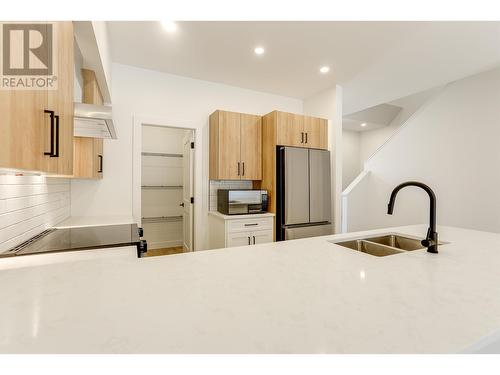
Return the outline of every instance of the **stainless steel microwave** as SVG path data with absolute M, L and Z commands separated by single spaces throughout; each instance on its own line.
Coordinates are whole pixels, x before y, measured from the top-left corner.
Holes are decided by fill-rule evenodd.
M 217 193 L 217 208 L 219 212 L 227 215 L 246 214 L 251 214 L 267 212 L 268 206 L 268 194 L 266 190 L 241 190 L 219 189 Z

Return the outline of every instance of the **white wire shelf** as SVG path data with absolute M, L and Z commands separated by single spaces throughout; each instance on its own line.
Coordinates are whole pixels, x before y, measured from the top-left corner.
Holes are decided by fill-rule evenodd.
M 181 154 L 165 153 L 149 152 L 142 152 L 141 155 L 143 156 L 147 156 L 166 157 L 177 158 L 181 158 L 184 156 Z

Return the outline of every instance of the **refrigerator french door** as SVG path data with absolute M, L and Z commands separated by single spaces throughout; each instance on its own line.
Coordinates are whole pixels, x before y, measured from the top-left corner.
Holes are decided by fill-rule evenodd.
M 330 162 L 330 152 L 325 150 L 277 146 L 277 177 L 276 237 L 277 241 L 333 234 L 333 227 L 331 223 L 331 197 Z

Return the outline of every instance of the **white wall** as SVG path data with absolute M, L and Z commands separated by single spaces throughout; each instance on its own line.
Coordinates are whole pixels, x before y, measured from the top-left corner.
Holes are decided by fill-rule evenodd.
M 348 185 L 358 176 L 362 169 L 360 161 L 360 137 L 361 133 L 359 132 L 348 130 L 343 130 L 342 133 L 342 190 L 345 190 Z
M 400 98 L 460 79 L 496 67 L 500 59 L 500 50 L 498 46 L 500 42 L 500 24 L 496 22 L 488 22 L 470 23 L 466 28 L 462 22 L 427 22 L 425 28 L 414 34 L 403 43 L 395 46 L 371 65 L 347 82 L 341 82 L 343 89 L 343 107 L 344 113 L 352 113 L 373 106 Z
M 364 131 L 360 132 L 360 156 L 361 170 L 364 170 L 364 164 L 400 127 L 403 124 L 428 101 L 431 100 L 443 90 L 444 86 L 438 86 L 438 87 L 392 101 L 390 104 L 401 107 L 401 110 L 391 122 L 388 126 L 381 128 L 368 131 Z
M 259 114 L 264 114 L 276 109 L 291 112 L 302 113 L 302 100 L 248 90 L 215 83 L 182 77 L 113 63 L 113 106 L 114 120 L 118 130 L 119 140 L 105 140 L 104 177 L 102 181 L 72 181 L 72 215 L 78 216 L 121 215 L 131 215 L 133 210 L 132 151 L 134 118 L 172 119 L 172 123 L 163 124 L 175 127 L 177 121 L 191 125 L 195 130 L 195 200 L 201 203 L 195 205 L 195 249 L 206 249 L 206 229 L 209 193 L 208 182 L 208 117 L 214 110 L 219 109 Z
M 369 173 L 363 182 L 354 189 L 348 199 L 347 216 L 347 231 L 428 222 L 428 198 L 424 191 L 416 188 L 405 188 L 398 196 L 393 216 L 386 215 L 387 204 L 391 190 L 399 183 L 409 180 L 417 180 L 426 183 L 433 188 L 437 196 L 437 214 L 438 224 L 448 225 L 496 232 L 500 232 L 500 147 L 500 68 L 461 80 L 451 84 L 413 116 L 365 166 Z
M 360 170 L 363 170 L 365 162 L 393 135 L 402 124 L 398 121 L 393 121 L 390 125 L 380 128 L 368 131 L 359 132 L 359 158 L 358 158 Z
M 329 119 L 328 130 L 328 149 L 330 150 L 332 187 L 332 203 L 333 221 L 335 232 L 340 232 L 341 226 L 341 204 L 342 182 L 342 87 L 336 86 L 318 93 L 308 98 L 304 99 L 304 114 Z
M 67 218 L 70 213 L 70 185 L 68 179 L 48 178 L 44 176 L 26 176 L 0 175 L 0 254 L 40 233 L 49 227 Z

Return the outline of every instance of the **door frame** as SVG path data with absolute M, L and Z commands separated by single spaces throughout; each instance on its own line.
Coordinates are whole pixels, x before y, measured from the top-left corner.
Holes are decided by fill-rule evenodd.
M 186 236 L 184 232 L 184 216 L 186 209 L 186 201 L 189 205 L 189 215 L 190 241 L 189 252 L 194 251 L 194 208 L 194 204 L 191 199 L 194 197 L 194 190 L 195 186 L 194 181 L 195 152 L 195 150 L 192 146 L 194 139 L 194 131 L 190 129 L 190 133 L 185 133 L 183 140 L 183 157 L 184 159 L 185 146 L 189 143 L 188 147 L 189 161 L 189 167 L 188 165 L 191 189 L 189 193 L 189 199 L 185 200 L 185 196 L 184 195 L 186 187 L 184 177 L 185 175 L 183 170 L 183 187 L 182 191 L 183 217 L 183 237 L 182 241 L 183 251 L 186 252 Z M 183 167 L 185 161 L 183 159 Z
M 200 233 L 193 228 L 200 227 L 202 215 L 201 190 L 198 185 L 196 179 L 197 164 L 196 159 L 199 158 L 201 153 L 195 151 L 200 149 L 201 140 L 194 122 L 179 118 L 167 117 L 160 118 L 156 117 L 141 116 L 133 115 L 133 135 L 132 140 L 133 144 L 132 151 L 133 149 L 132 195 L 132 211 L 134 219 L 141 227 L 142 223 L 142 201 L 141 187 L 142 165 L 141 161 L 142 143 L 142 126 L 146 125 L 169 128 L 174 128 L 192 131 L 195 144 L 193 170 L 192 174 L 194 190 L 194 196 L 192 225 L 193 239 L 192 247 L 194 251 L 198 250 L 199 245 L 201 241 Z

